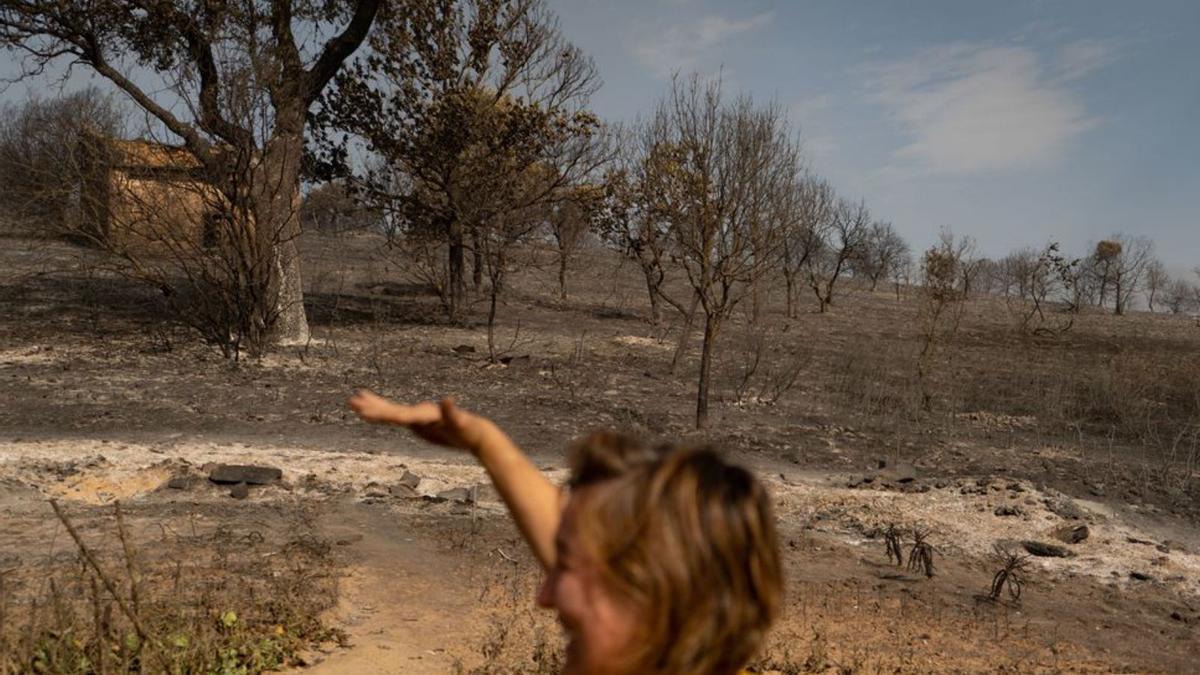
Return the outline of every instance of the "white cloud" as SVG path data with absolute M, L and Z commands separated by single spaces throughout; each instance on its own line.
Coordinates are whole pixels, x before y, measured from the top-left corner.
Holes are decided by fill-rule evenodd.
M 1084 77 L 1116 60 L 1118 49 L 1116 44 L 1110 41 L 1092 40 L 1078 40 L 1062 47 L 1059 52 L 1056 67 L 1056 73 L 1062 80 L 1072 80 Z
M 708 15 L 683 25 L 675 25 L 664 31 L 644 36 L 634 47 L 634 52 L 641 61 L 653 70 L 656 76 L 667 77 L 678 71 L 695 69 L 707 52 L 733 36 L 755 30 L 770 22 L 774 12 L 769 11 L 741 19 L 731 19 L 717 15 Z
M 1057 61 L 1046 65 L 1034 49 L 1024 46 L 1001 47 L 985 45 L 955 44 L 932 49 L 906 61 L 869 68 L 870 89 L 874 98 L 888 109 L 911 136 L 913 141 L 895 152 L 897 158 L 915 164 L 915 168 L 933 171 L 1003 170 L 1048 164 L 1063 158 L 1073 138 L 1099 124 L 1066 83 L 1106 64 L 1112 53 L 1096 44 L 1076 43 L 1063 49 Z

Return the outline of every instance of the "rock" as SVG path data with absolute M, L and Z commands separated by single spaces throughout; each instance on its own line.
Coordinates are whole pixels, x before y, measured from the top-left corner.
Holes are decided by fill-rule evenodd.
M 1024 515 L 1024 510 L 1018 505 L 1010 505 L 1007 504 L 1003 505 L 997 506 L 993 513 L 997 516 L 1002 517 L 1020 516 Z
M 949 487 L 950 483 L 946 478 L 940 478 L 935 483 L 935 487 L 938 489 L 943 489 Z
M 420 484 L 421 478 L 410 471 L 406 470 L 401 477 L 398 484 L 414 489 Z
M 249 495 L 249 485 L 245 482 L 239 482 L 230 489 L 229 495 L 235 499 L 246 499 Z
M 504 365 L 511 365 L 515 363 L 529 362 L 532 358 L 528 355 L 523 355 L 519 356 L 505 356 L 500 358 L 499 362 Z
M 474 490 L 460 487 L 447 490 L 437 493 L 436 497 L 440 501 L 453 501 L 457 503 L 470 504 L 475 502 L 475 497 Z
M 1057 557 L 1061 558 L 1072 557 L 1074 554 L 1063 546 L 1030 540 L 1026 540 L 1021 542 L 1022 547 L 1032 555 L 1040 557 Z
M 1150 575 L 1142 572 L 1136 571 L 1129 571 L 1129 577 L 1134 580 L 1141 581 L 1152 581 L 1154 578 Z
M 1055 538 L 1068 544 L 1077 544 L 1087 539 L 1090 534 L 1089 528 L 1085 525 L 1079 525 L 1077 526 L 1064 526 L 1055 530 L 1053 534 Z
M 388 492 L 391 496 L 403 499 L 414 499 L 420 496 L 415 488 L 405 483 L 401 482 L 401 483 L 388 487 Z
M 1047 498 L 1044 503 L 1049 511 L 1066 520 L 1083 520 L 1087 514 L 1071 500 L 1065 497 L 1059 499 Z
M 470 353 L 475 353 L 476 351 L 475 347 L 468 345 L 462 344 L 464 345 L 459 345 L 452 348 L 452 351 L 459 354 Z
M 273 467 L 246 465 L 235 465 L 217 464 L 209 471 L 209 480 L 216 483 L 228 484 L 243 483 L 254 485 L 265 485 L 279 482 L 282 478 L 282 470 Z
M 185 490 L 189 489 L 194 485 L 195 481 L 192 476 L 176 476 L 168 480 L 166 484 L 167 488 L 177 490 Z
M 335 544 L 339 546 L 346 546 L 363 540 L 363 534 L 351 534 L 339 539 L 335 541 Z

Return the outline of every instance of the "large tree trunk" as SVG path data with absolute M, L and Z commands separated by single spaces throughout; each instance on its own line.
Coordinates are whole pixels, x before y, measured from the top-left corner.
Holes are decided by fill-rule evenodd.
M 267 294 L 274 320 L 270 326 L 268 338 L 277 344 L 302 344 L 308 342 L 310 333 L 305 311 L 299 252 L 297 247 L 300 230 L 298 211 L 300 200 L 300 166 L 303 150 L 303 115 L 299 124 L 283 125 L 267 144 L 260 162 L 251 173 L 252 204 L 257 228 L 269 251 L 271 269 L 268 277 Z
M 706 313 L 698 387 L 696 417 L 696 429 L 704 429 L 708 423 L 708 410 L 709 388 L 714 343 L 717 335 L 718 325 L 716 318 Z

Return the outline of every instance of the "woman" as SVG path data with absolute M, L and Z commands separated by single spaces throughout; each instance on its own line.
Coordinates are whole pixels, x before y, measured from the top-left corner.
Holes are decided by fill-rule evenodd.
M 351 398 L 350 406 L 366 421 L 404 426 L 430 442 L 470 451 L 480 460 L 547 575 L 536 598 L 540 606 L 556 610 L 568 636 L 565 673 L 670 673 L 706 675 L 734 675 L 753 656 L 780 607 L 781 570 L 769 497 L 760 483 L 745 469 L 728 464 L 710 449 L 674 447 L 647 448 L 627 437 L 609 433 L 594 434 L 576 445 L 571 452 L 571 474 L 566 491 L 553 486 L 501 429 L 489 420 L 459 408 L 450 399 L 404 406 L 364 391 Z

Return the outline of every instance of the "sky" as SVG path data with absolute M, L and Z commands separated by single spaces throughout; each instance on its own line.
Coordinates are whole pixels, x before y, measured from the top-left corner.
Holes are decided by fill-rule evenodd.
M 943 229 L 975 238 L 983 255 L 998 257 L 1020 247 L 1060 241 L 1071 255 L 1085 255 L 1089 244 L 1117 232 L 1151 237 L 1171 272 L 1182 275 L 1200 263 L 1200 45 L 1200 0 L 819 0 L 718 2 L 714 0 L 545 0 L 558 15 L 564 35 L 593 57 L 605 83 L 592 99 L 593 109 L 606 119 L 627 122 L 649 112 L 675 73 L 720 74 L 726 90 L 783 105 L 802 141 L 808 167 L 828 179 L 845 198 L 865 200 L 877 219 L 892 222 L 917 251 L 931 245 Z M 56 93 L 44 82 L 33 81 L 0 89 L 0 102 Z M 11 55 L 0 51 L 0 78 L 19 71 Z M 69 85 L 87 84 L 88 78 L 76 72 Z
M 648 112 L 676 73 L 720 74 L 727 90 L 782 104 L 800 135 L 811 170 L 827 178 L 846 197 L 865 200 L 877 218 L 892 222 L 917 250 L 930 246 L 943 228 L 975 238 L 984 255 L 1001 256 L 1016 248 L 1060 240 L 1071 253 L 1082 256 L 1089 244 L 1117 231 L 1154 239 L 1159 255 L 1172 271 L 1185 273 L 1200 262 L 1200 2 L 1194 0 L 1003 0 L 853 0 L 716 2 L 701 0 L 550 0 L 566 36 L 594 58 L 605 84 L 592 99 L 594 110 L 607 119 L 630 120 Z

